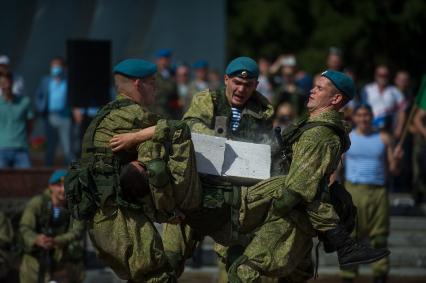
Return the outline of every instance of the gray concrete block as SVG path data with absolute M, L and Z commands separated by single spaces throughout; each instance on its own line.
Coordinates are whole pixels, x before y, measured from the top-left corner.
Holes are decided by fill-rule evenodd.
M 262 180 L 270 177 L 271 155 L 271 150 L 270 145 L 243 142 L 227 140 L 224 138 L 194 133 L 192 133 L 192 139 L 194 144 L 194 148 L 196 153 L 197 167 L 198 172 L 218 176 L 236 179 L 241 181 L 248 180 Z
M 222 176 L 239 177 L 253 179 L 266 179 L 270 177 L 271 157 L 271 150 L 270 145 L 262 144 L 258 144 L 228 140 L 226 143 L 225 152 L 225 156 L 222 171 Z
M 224 161 L 225 146 L 226 140 L 225 138 L 192 133 L 192 139 L 196 155 L 197 169 L 199 173 L 201 173 L 220 176 L 221 174 Z

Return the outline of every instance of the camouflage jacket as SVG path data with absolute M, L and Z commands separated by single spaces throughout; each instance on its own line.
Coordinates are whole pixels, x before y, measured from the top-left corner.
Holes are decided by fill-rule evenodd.
M 322 188 L 326 187 L 328 182 L 329 177 L 336 169 L 341 159 L 341 156 L 345 149 L 340 138 L 335 131 L 326 126 L 316 126 L 316 127 L 306 130 L 292 146 L 293 156 L 289 171 L 285 181 L 285 187 L 301 196 L 307 202 L 312 202 L 318 195 Z M 312 122 L 317 121 L 330 123 L 345 131 L 345 139 L 349 142 L 348 135 L 351 129 L 350 125 L 344 121 L 342 113 L 333 110 L 322 113 L 316 117 L 308 118 L 307 122 Z
M 42 249 L 35 245 L 36 238 L 40 234 L 46 234 L 51 233 L 54 237 L 57 247 L 55 247 L 53 255 L 56 262 L 60 262 L 67 258 L 67 256 L 72 256 L 74 260 L 76 256 L 81 256 L 82 250 L 79 242 L 82 236 L 84 227 L 81 222 L 73 220 L 66 208 L 62 208 L 58 223 L 51 223 L 52 212 L 51 211 L 51 193 L 47 188 L 43 193 L 32 198 L 28 203 L 25 208 L 20 221 L 19 230 L 22 240 L 25 253 L 37 256 Z M 78 251 L 79 255 L 71 255 L 68 253 L 73 253 Z
M 223 116 L 228 117 L 228 135 L 230 139 L 260 143 L 271 138 L 272 128 L 272 119 L 274 110 L 272 106 L 265 97 L 256 91 L 247 102 L 241 114 L 241 118 L 240 125 L 237 131 L 233 132 L 231 131 L 229 122 L 232 115 L 231 106 L 228 101 L 225 94 L 225 90 L 217 91 L 206 90 L 194 95 L 190 106 L 183 119 L 190 127 L 192 131 L 209 135 L 214 135 L 215 122 L 216 116 Z
M 153 113 L 145 107 L 144 107 L 134 102 L 126 106 L 115 109 L 110 112 L 103 119 L 96 128 L 93 142 L 95 147 L 104 147 L 109 149 L 109 142 L 114 135 L 138 131 L 145 128 L 156 125 L 161 118 L 159 115 Z M 131 161 L 138 160 L 144 164 L 152 159 L 152 141 L 150 140 L 138 145 L 136 149 L 114 153 L 114 156 L 118 157 L 122 165 Z M 143 206 L 146 213 L 153 218 L 155 213 L 153 210 L 152 203 L 149 196 L 143 198 L 143 200 L 133 200 L 135 203 L 140 202 L 144 204 Z M 130 100 L 120 93 L 117 97 L 118 100 L 123 99 Z M 103 196 L 103 200 L 109 197 L 111 196 Z

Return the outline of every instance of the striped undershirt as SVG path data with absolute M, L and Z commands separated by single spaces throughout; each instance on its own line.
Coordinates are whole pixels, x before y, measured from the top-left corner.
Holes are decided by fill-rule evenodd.
M 233 107 L 230 109 L 232 110 L 231 125 L 231 129 L 234 133 L 239 127 L 241 118 L 241 109 Z

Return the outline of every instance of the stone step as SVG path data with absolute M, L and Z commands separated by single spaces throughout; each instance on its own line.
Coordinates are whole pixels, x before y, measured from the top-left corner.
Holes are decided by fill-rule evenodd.
M 391 248 L 390 263 L 392 267 L 407 267 L 422 268 L 426 268 L 426 247 L 422 248 L 413 247 L 395 248 Z M 336 253 L 326 254 L 321 249 L 320 254 L 320 266 L 337 266 L 337 257 Z
M 392 247 L 426 247 L 426 232 L 419 231 L 405 230 L 401 230 L 399 231 L 392 231 L 388 239 L 389 246 Z
M 215 283 L 218 279 L 218 267 L 203 267 L 198 269 L 186 268 L 184 274 L 178 279 L 179 283 L 197 283 L 201 282 L 206 283 Z M 406 283 L 422 283 L 426 282 L 426 269 L 420 268 L 391 268 L 388 280 L 389 283 L 403 282 Z M 83 283 L 96 283 L 100 282 L 105 283 L 123 283 L 127 281 L 120 280 L 110 269 L 106 268 L 104 269 L 86 271 L 86 277 Z M 340 270 L 335 267 L 319 267 L 318 273 L 319 277 L 316 279 L 312 279 L 308 282 L 315 283 L 326 283 L 342 282 L 339 276 Z M 360 277 L 357 281 L 358 283 L 365 282 L 371 282 L 372 270 L 367 267 L 361 267 L 359 271 Z
M 412 217 L 396 216 L 392 216 L 391 219 L 391 233 L 395 231 L 403 230 L 406 231 L 421 231 L 426 232 L 426 217 Z

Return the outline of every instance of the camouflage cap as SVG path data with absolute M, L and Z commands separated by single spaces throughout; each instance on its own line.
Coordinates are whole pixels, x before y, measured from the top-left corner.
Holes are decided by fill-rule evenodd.
M 120 62 L 114 67 L 113 72 L 115 74 L 120 74 L 128 77 L 139 78 L 143 78 L 151 76 L 155 74 L 157 70 L 157 69 L 156 65 L 150 62 L 140 59 L 127 59 Z
M 257 63 L 252 59 L 248 57 L 240 57 L 233 59 L 228 65 L 225 72 L 228 76 L 232 77 L 237 76 L 243 78 L 257 78 L 259 74 L 259 69 Z
M 324 77 L 325 77 L 331 81 L 333 85 L 347 97 L 350 99 L 353 99 L 355 95 L 355 86 L 353 80 L 347 75 L 341 72 L 337 71 L 330 70 L 326 70 L 320 75 Z

